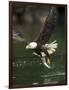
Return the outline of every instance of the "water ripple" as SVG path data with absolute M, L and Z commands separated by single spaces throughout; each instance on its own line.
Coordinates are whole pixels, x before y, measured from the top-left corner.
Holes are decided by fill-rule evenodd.
M 41 75 L 41 77 L 51 77 L 56 76 L 65 75 L 65 72 L 59 72 L 57 73 L 56 73 L 48 75 Z

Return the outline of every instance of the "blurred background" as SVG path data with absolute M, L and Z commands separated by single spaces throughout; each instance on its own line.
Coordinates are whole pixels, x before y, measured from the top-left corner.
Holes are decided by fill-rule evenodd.
M 13 40 L 13 83 L 14 87 L 18 85 L 25 85 L 29 84 L 36 85 L 42 84 L 46 85 L 53 84 L 64 84 L 66 81 L 66 39 L 65 32 L 66 34 L 65 23 L 66 25 L 65 20 L 65 6 L 60 6 L 58 5 L 56 6 L 57 10 L 57 22 L 54 32 L 53 32 L 51 37 L 50 38 L 49 43 L 55 40 L 57 40 L 58 46 L 57 51 L 51 56 L 53 64 L 53 68 L 51 69 L 46 68 L 42 63 L 42 62 L 39 57 L 33 55 L 31 50 L 26 50 L 25 48 L 25 44 L 23 43 L 18 42 L 15 40 Z M 45 21 L 45 19 L 46 19 L 50 9 L 50 6 L 45 4 L 35 4 L 19 2 L 14 2 L 13 5 L 12 9 L 13 11 L 13 31 L 15 31 L 17 33 L 21 33 L 21 35 L 25 38 L 30 41 L 33 41 L 38 35 L 40 31 L 43 27 L 43 25 Z

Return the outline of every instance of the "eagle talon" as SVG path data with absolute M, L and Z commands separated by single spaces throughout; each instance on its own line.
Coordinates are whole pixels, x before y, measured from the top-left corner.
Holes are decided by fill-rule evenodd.
M 50 66 L 51 62 L 51 61 L 48 57 L 47 62 Z

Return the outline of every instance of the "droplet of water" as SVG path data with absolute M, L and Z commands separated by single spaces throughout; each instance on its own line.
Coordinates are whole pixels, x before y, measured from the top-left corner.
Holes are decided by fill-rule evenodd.
M 35 83 L 31 83 L 34 85 L 40 84 L 37 82 Z
M 24 61 L 24 64 L 26 64 L 26 61 Z
M 42 64 L 41 62 L 40 65 Z

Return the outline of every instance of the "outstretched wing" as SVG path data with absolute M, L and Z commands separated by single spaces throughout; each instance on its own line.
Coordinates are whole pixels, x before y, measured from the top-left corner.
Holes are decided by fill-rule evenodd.
M 47 43 L 51 35 L 53 30 L 54 30 L 55 24 L 56 26 L 57 13 L 56 7 L 51 7 L 51 8 L 45 22 L 43 29 L 40 33 L 36 41 L 38 44 L 38 45 L 42 45 L 46 43 L 46 41 Z

